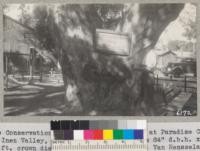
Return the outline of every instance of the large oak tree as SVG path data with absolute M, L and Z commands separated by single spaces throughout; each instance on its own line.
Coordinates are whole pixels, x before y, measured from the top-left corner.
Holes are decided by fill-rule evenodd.
M 85 5 L 69 4 L 59 6 L 56 11 L 46 6 L 40 6 L 35 8 L 34 17 L 37 21 L 34 35 L 40 42 L 40 46 L 50 51 L 61 64 L 63 77 L 66 92 L 65 96 L 66 102 L 66 112 L 72 113 L 80 115 L 80 113 L 84 114 L 109 115 L 157 115 L 157 107 L 158 101 L 164 99 L 154 91 L 154 84 L 153 75 L 142 65 L 146 55 L 155 45 L 161 34 L 170 22 L 176 19 L 183 8 L 185 4 L 135 4 L 97 4 L 89 4 Z M 107 55 L 96 52 L 94 45 L 95 37 L 95 30 L 98 28 L 110 29 L 118 32 L 127 33 L 132 45 L 130 55 L 125 57 L 113 55 Z

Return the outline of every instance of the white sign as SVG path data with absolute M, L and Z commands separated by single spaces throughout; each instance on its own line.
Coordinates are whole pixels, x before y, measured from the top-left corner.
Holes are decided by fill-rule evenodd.
M 122 55 L 126 56 L 129 55 L 130 52 L 130 48 L 131 42 L 128 37 L 128 35 L 120 33 L 116 33 L 109 30 L 96 29 L 96 47 L 97 51 L 109 54 Z

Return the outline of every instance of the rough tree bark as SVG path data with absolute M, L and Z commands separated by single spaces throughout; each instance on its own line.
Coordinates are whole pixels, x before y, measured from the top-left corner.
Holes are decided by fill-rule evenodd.
M 156 101 L 153 87 L 154 83 L 152 74 L 142 66 L 145 56 L 150 49 L 154 47 L 159 37 L 168 24 L 177 18 L 184 5 L 182 4 L 130 4 L 124 10 L 124 17 L 121 23 L 116 27 L 116 31 L 125 32 L 129 34 L 129 38 L 133 39 L 131 54 L 129 57 L 123 57 L 101 54 L 95 52 L 93 46 L 95 28 L 102 28 L 102 23 L 96 11 L 92 5 L 67 5 L 62 7 L 61 19 L 63 23 L 59 25 L 64 35 L 63 38 L 62 56 L 61 63 L 66 92 L 66 102 L 68 107 L 66 112 L 77 114 L 81 113 L 86 115 L 91 113 L 95 115 L 156 115 Z

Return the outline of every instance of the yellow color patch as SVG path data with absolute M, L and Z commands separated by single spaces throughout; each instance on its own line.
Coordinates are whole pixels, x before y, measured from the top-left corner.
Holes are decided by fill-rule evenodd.
M 113 140 L 113 130 L 103 130 L 103 139 L 106 140 Z

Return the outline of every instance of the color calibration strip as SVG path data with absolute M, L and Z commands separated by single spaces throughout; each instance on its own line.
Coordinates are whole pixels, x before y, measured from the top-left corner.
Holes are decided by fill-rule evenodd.
M 106 129 L 102 130 L 98 129 L 100 130 L 58 130 L 52 131 L 52 140 L 135 140 L 144 139 L 144 134 L 143 130 L 139 130 L 133 129 L 135 130 L 127 129 L 120 130 L 118 129 Z
M 127 124 L 126 120 L 122 121 L 52 121 L 51 124 L 51 134 L 52 140 L 143 140 L 144 138 L 144 130 L 142 129 L 135 129 L 137 128 L 137 124 Z M 130 122 L 131 121 L 127 122 L 130 123 Z
M 51 130 L 69 130 L 67 129 L 74 130 L 79 130 L 96 129 L 146 129 L 146 120 L 79 120 L 75 121 L 69 120 L 64 120 L 62 121 L 51 121 Z

